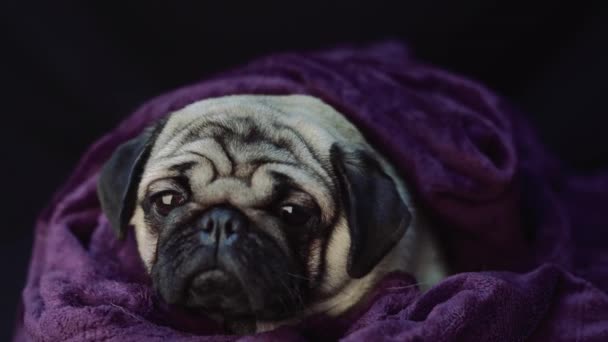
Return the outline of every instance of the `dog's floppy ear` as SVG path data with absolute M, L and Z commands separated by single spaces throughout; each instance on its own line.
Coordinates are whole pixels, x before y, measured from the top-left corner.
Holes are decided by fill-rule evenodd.
M 147 128 L 143 133 L 119 146 L 103 167 L 97 185 L 97 192 L 101 205 L 102 209 L 107 217 L 110 224 L 120 238 L 124 237 L 125 233 L 135 209 L 137 197 L 137 189 L 142 175 L 143 169 L 148 158 L 152 147 L 157 136 L 163 125 L 163 121 L 156 126 Z
M 331 162 L 337 177 L 345 212 L 348 220 L 351 240 L 348 261 L 348 274 L 353 278 L 360 278 L 369 273 L 402 237 L 411 220 L 411 214 L 406 205 L 401 198 L 394 182 L 382 169 L 378 162 L 367 153 L 362 151 L 347 154 L 334 144 L 330 151 Z

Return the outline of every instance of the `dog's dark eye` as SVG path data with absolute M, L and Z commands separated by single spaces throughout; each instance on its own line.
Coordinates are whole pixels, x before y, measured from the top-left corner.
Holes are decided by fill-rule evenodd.
M 184 195 L 176 191 L 164 191 L 152 197 L 152 202 L 155 209 L 160 215 L 164 216 L 168 215 L 170 211 L 179 206 L 185 203 L 186 200 Z
M 282 220 L 286 223 L 292 225 L 303 225 L 307 223 L 313 215 L 313 212 L 307 208 L 300 206 L 292 204 L 287 204 L 279 207 L 279 215 Z

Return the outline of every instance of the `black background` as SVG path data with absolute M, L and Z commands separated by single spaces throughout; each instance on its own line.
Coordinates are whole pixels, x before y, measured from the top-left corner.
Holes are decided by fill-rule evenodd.
M 292 49 L 302 50 L 327 47 L 340 42 L 364 42 L 389 37 L 408 40 L 420 58 L 481 81 L 525 110 L 546 143 L 569 164 L 582 172 L 591 172 L 608 165 L 607 105 L 608 49 L 608 2 L 543 2 L 423 0 L 387 3 L 380 1 L 273 2 L 195 1 L 8 1 L 0 4 L 0 77 L 2 81 L 0 150 L 2 154 L 0 197 L 2 225 L 0 243 L 0 341 L 10 337 L 15 309 L 26 274 L 35 217 L 66 177 L 86 148 L 145 100 L 160 93 L 271 52 Z

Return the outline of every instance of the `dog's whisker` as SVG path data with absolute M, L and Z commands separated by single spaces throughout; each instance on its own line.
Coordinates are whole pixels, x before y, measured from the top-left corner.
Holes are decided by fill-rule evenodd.
M 411 288 L 415 287 L 419 287 L 421 285 L 431 285 L 434 283 L 430 282 L 418 282 L 411 284 L 402 286 L 388 287 L 384 288 L 384 289 L 393 291 Z
M 292 299 L 293 302 L 293 295 L 288 285 L 283 281 L 282 277 L 278 277 L 279 282 L 282 287 L 284 287 L 289 298 L 287 299 Z M 285 312 L 289 312 L 289 307 L 288 303 L 284 300 L 284 296 L 280 293 L 278 296 Z
M 284 285 L 288 293 L 291 298 L 293 303 L 296 307 L 300 307 L 304 305 L 303 300 L 299 292 L 296 288 L 294 288 L 283 282 Z
M 304 276 L 291 273 L 287 272 L 285 274 L 291 277 L 308 281 L 311 281 L 311 278 Z

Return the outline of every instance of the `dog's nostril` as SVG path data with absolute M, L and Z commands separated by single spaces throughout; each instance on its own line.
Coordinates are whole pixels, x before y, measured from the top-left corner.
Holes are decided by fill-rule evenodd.
M 225 225 L 225 234 L 228 236 L 233 234 L 234 232 L 233 224 L 232 221 L 228 221 Z
M 211 220 L 207 220 L 203 225 L 203 231 L 207 233 L 209 233 L 213 231 L 214 226 L 214 222 Z

